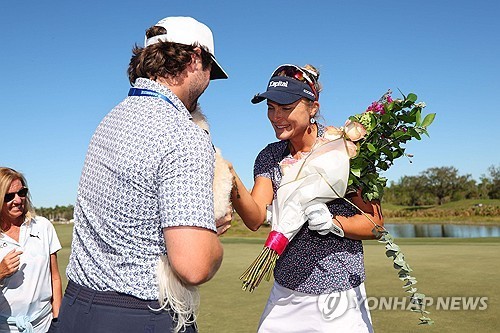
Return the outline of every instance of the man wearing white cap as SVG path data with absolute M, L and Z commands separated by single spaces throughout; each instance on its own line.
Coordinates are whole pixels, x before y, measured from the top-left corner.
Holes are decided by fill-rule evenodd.
M 191 111 L 195 110 L 199 98 L 212 79 L 227 78 L 227 74 L 216 60 L 212 32 L 207 26 L 189 17 L 168 17 L 147 30 L 144 47 L 134 47 L 128 71 L 131 88 L 127 97 L 101 121 L 91 140 L 80 180 L 75 210 L 75 221 L 70 260 L 67 269 L 68 282 L 59 317 L 51 325 L 51 332 L 94 333 L 125 332 L 197 332 L 195 320 L 198 301 L 196 287 L 212 278 L 221 265 L 223 250 L 217 235 L 217 225 L 229 222 L 230 216 L 215 222 L 213 202 L 214 149 L 207 133 L 191 121 Z M 157 274 L 157 267 L 165 270 Z

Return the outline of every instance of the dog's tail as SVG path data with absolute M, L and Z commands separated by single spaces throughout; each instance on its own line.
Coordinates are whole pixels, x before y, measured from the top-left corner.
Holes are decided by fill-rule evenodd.
M 188 326 L 195 323 L 199 306 L 200 300 L 198 288 L 194 286 L 186 286 L 177 276 L 173 271 L 170 266 L 168 259 L 166 255 L 162 255 L 158 261 L 157 272 L 159 291 L 159 297 L 160 309 L 154 309 L 159 310 L 173 311 L 175 321 L 176 325 L 173 332 L 177 333 L 183 331 Z

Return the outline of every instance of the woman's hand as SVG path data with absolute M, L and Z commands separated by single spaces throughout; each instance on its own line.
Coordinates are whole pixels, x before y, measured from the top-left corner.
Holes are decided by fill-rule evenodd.
M 361 190 L 358 190 L 355 195 L 350 197 L 352 203 L 358 207 L 363 213 L 359 212 L 353 216 L 350 217 L 336 216 L 335 219 L 344 231 L 345 237 L 358 240 L 372 239 L 376 238 L 372 231 L 375 226 L 383 226 L 384 222 L 380 203 L 378 200 L 368 201 L 363 201 Z
M 316 231 L 321 235 L 325 235 L 331 232 L 332 233 L 340 237 L 344 237 L 344 233 L 343 229 L 336 225 L 334 221 L 333 217 L 325 203 L 314 203 L 306 207 L 304 213 L 306 215 L 308 222 L 308 229 Z
M 251 192 L 249 192 L 237 174 L 231 162 L 225 160 L 233 177 L 233 186 L 231 192 L 231 201 L 234 208 L 245 224 L 250 230 L 255 231 L 266 221 L 266 206 L 272 203 L 273 197 L 272 181 L 268 178 L 262 177 L 257 177 Z
M 2 260 L 0 263 L 0 279 L 10 276 L 15 273 L 19 269 L 20 263 L 20 255 L 24 252 L 20 251 L 16 251 L 16 249 L 14 249 L 7 253 L 7 254 Z

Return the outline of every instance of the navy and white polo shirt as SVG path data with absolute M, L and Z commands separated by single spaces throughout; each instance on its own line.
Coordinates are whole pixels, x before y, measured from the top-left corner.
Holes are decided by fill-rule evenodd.
M 293 238 L 277 261 L 274 272 L 275 281 L 285 287 L 299 292 L 311 294 L 321 294 L 339 291 L 344 291 L 359 286 L 365 279 L 365 274 L 362 241 L 339 237 L 331 233 L 324 236 L 314 231 L 310 231 L 306 222 L 298 233 Z M 265 177 L 271 179 L 275 196 L 280 184 L 282 176 L 279 163 L 289 155 L 288 141 L 278 141 L 268 145 L 257 156 L 254 167 L 254 177 Z M 356 210 L 342 199 L 336 199 L 326 204 L 334 216 L 343 216 L 348 217 L 357 214 Z M 324 127 L 318 124 L 318 137 L 324 133 Z
M 214 149 L 207 133 L 192 122 L 189 112 L 178 98 L 167 88 L 151 80 L 140 78 L 135 83 L 135 88 L 152 90 L 167 96 L 173 104 L 159 98 L 147 96 L 129 96 L 106 115 L 97 128 L 91 140 L 81 176 L 75 208 L 75 222 L 70 260 L 67 270 L 67 277 L 77 283 L 99 291 L 113 290 L 147 300 L 155 300 L 159 297 L 155 270 L 159 256 L 166 253 L 162 228 L 176 226 L 192 226 L 216 230 L 214 217 L 213 198 Z

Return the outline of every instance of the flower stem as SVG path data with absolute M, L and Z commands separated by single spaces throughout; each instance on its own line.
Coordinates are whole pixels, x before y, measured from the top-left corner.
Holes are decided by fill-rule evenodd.
M 277 259 L 279 257 L 276 251 L 273 250 L 268 247 L 264 247 L 259 255 L 252 263 L 247 269 L 240 277 L 240 280 L 243 280 L 242 289 L 251 292 L 259 285 L 263 278 L 269 281 Z
M 404 259 L 404 255 L 397 244 L 394 243 L 392 235 L 382 226 L 378 225 L 372 220 L 370 216 L 363 211 L 356 205 L 344 197 L 341 197 L 347 202 L 364 215 L 374 226 L 372 233 L 380 240 L 378 241 L 386 244 L 386 257 L 392 257 L 393 263 L 393 268 L 402 270 L 398 273 L 400 280 L 409 282 L 403 288 L 408 288 L 413 287 L 405 292 L 411 293 L 410 299 L 415 308 L 412 310 L 421 314 L 419 325 L 431 325 L 435 322 L 427 316 L 428 312 L 424 310 L 423 300 L 425 295 L 417 292 L 417 288 L 412 286 L 417 283 L 417 280 L 413 277 L 409 275 L 411 269 Z

